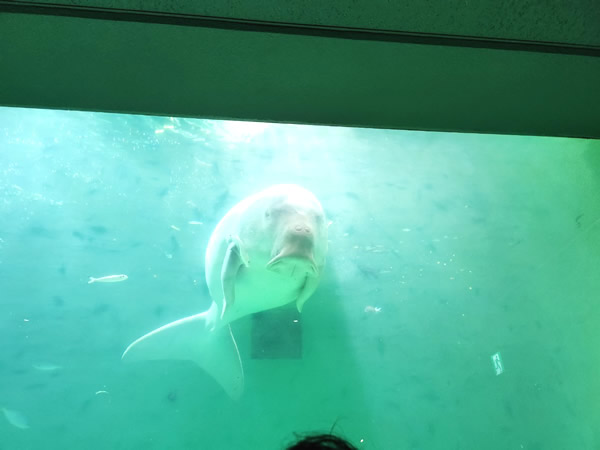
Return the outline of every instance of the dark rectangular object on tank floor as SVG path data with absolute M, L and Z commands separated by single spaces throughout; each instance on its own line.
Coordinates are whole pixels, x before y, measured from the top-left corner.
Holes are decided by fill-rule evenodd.
M 298 359 L 302 358 L 302 330 L 300 320 L 300 313 L 296 310 L 295 305 L 275 309 L 257 313 L 252 316 L 251 337 L 251 357 L 254 359 Z

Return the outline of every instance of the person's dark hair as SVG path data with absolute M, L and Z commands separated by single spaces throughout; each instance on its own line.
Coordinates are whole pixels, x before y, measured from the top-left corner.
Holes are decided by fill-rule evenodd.
M 345 440 L 332 434 L 318 434 L 312 435 L 305 436 L 292 445 L 287 447 L 286 450 L 358 450 L 357 448 Z

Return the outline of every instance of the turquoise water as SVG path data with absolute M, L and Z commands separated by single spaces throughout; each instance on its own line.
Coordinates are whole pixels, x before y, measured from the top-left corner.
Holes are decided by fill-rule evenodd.
M 335 430 L 363 449 L 600 449 L 600 330 L 600 142 L 591 140 L 395 131 L 266 124 L 0 108 L 0 408 L 0 449 L 281 449 L 298 432 Z M 246 388 L 240 400 L 231 400 L 212 377 L 188 361 L 121 362 L 122 351 L 136 338 L 164 324 L 206 310 L 211 302 L 204 278 L 204 252 L 213 227 L 232 206 L 249 195 L 276 183 L 299 183 L 319 197 L 329 220 L 329 253 L 321 284 L 297 319 L 302 332 L 291 331 L 286 313 L 242 318 L 232 324 L 244 367 Z M 125 282 L 87 284 L 89 276 L 128 274 Z

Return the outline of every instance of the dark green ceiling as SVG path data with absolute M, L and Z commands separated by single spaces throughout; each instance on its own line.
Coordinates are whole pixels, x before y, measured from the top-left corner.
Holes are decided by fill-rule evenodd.
M 600 9 L 597 1 L 573 2 L 515 2 L 425 1 L 413 3 L 384 1 L 262 2 L 259 8 L 251 2 L 97 1 L 85 2 L 86 8 L 73 7 L 84 2 L 66 2 L 59 8 L 49 2 L 0 2 L 0 105 L 59 108 L 357 126 L 567 136 L 600 137 Z

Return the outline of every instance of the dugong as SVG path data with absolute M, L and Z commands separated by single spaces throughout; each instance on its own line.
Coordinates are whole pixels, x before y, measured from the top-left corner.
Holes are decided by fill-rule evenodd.
M 299 312 L 317 287 L 324 267 L 327 249 L 327 224 L 322 206 L 314 195 L 303 187 L 289 184 L 272 186 L 241 201 L 225 214 L 210 236 L 205 255 L 205 275 L 212 302 L 207 311 L 169 323 L 141 337 L 128 346 L 121 358 L 126 361 L 176 359 L 193 361 L 213 377 L 232 398 L 238 398 L 243 391 L 244 377 L 240 356 L 229 323 L 244 316 L 294 302 Z

